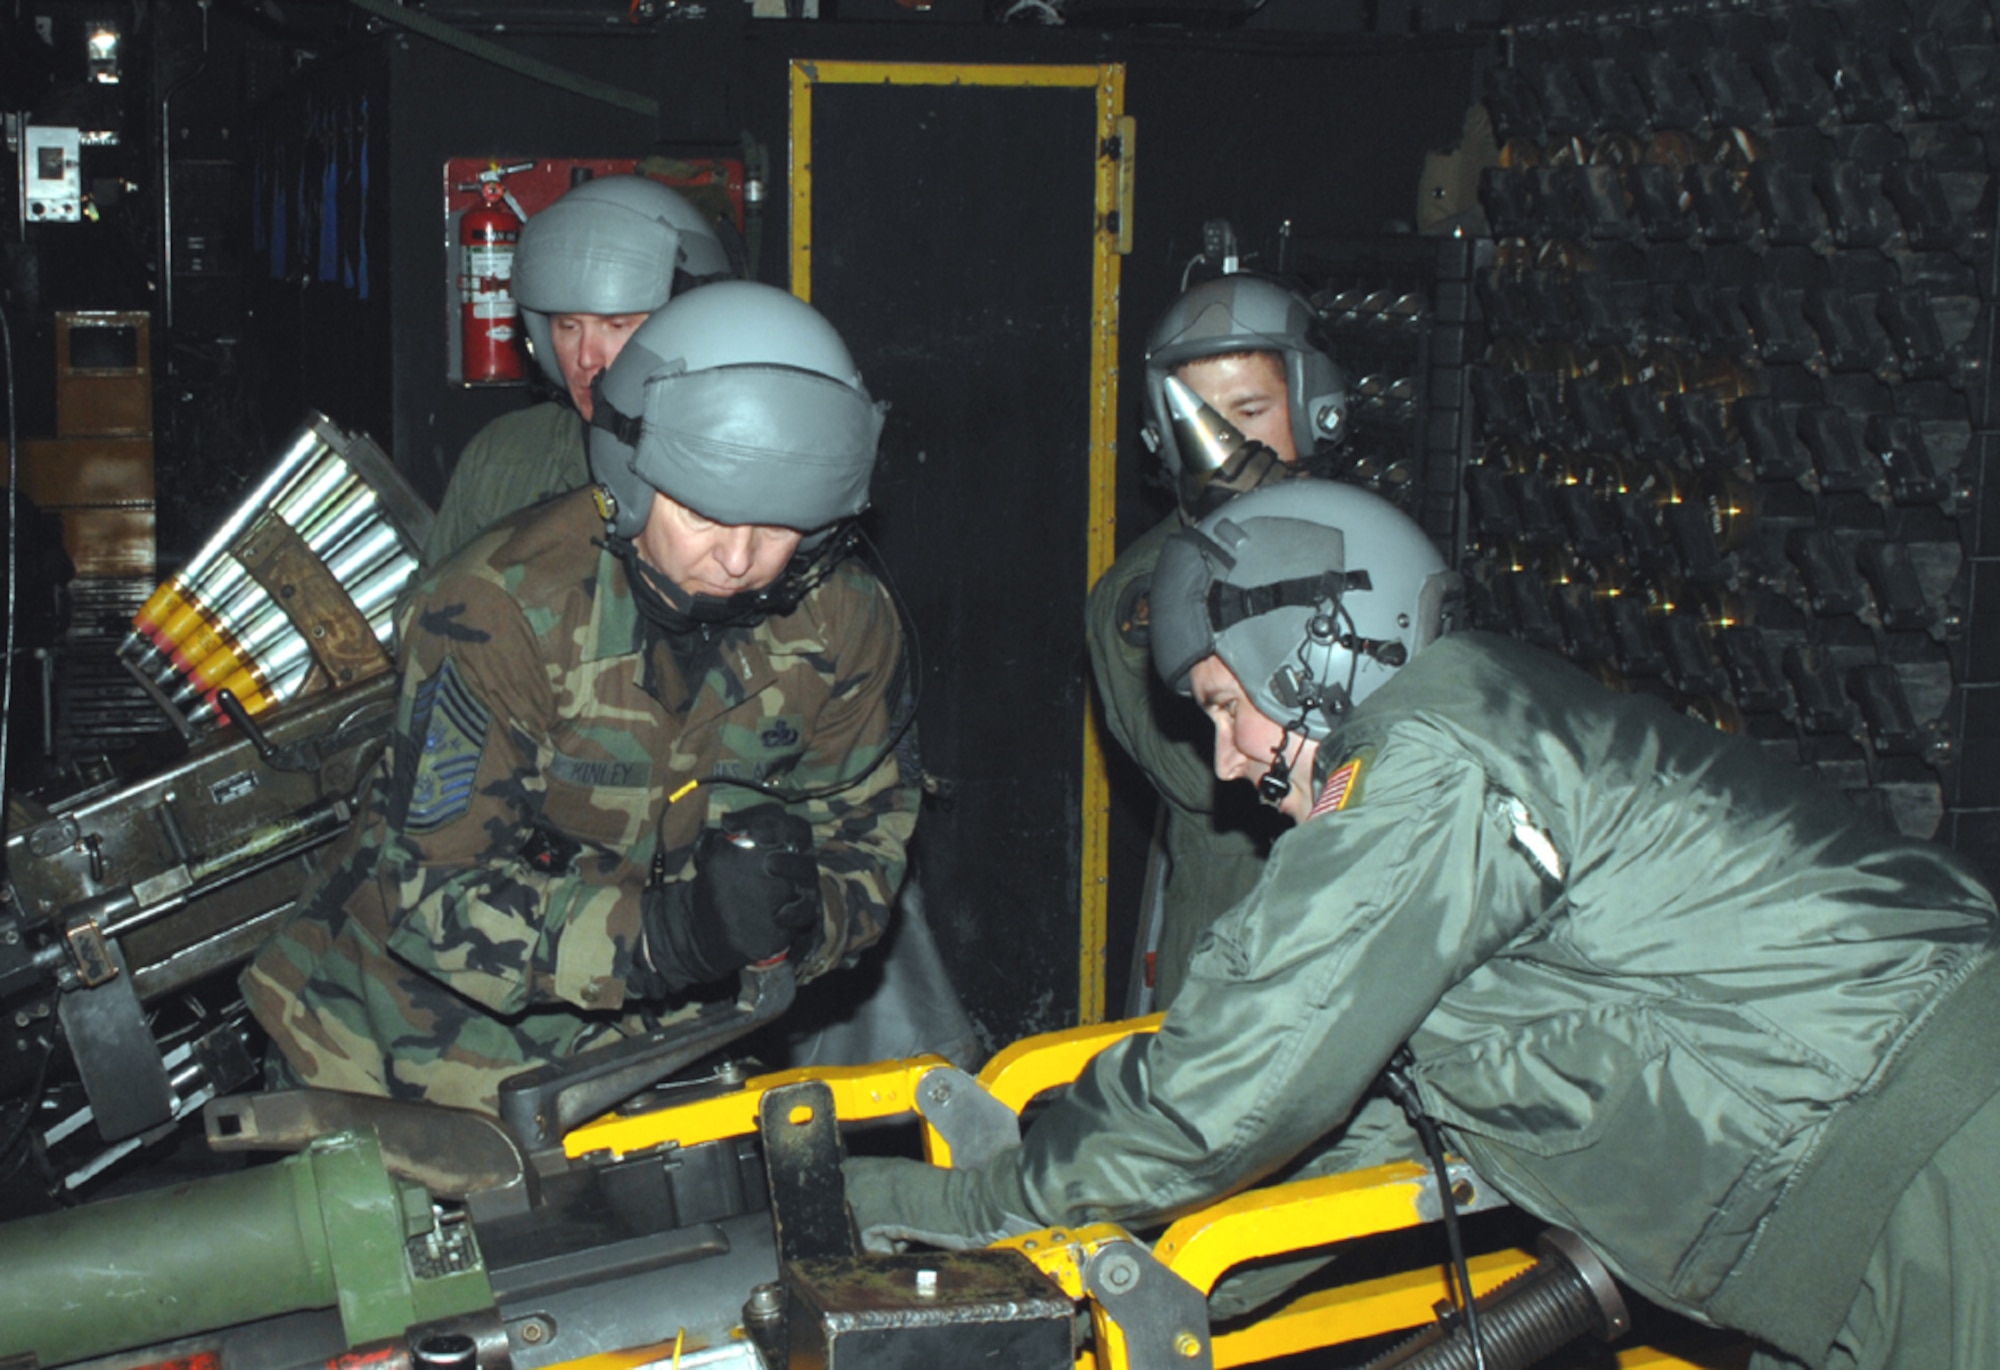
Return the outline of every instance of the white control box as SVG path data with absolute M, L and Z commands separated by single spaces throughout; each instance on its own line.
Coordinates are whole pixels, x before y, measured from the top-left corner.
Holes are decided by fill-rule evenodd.
M 22 133 L 22 176 L 26 216 L 29 222 L 79 222 L 82 216 L 82 196 L 80 172 L 81 132 L 76 128 L 29 126 Z

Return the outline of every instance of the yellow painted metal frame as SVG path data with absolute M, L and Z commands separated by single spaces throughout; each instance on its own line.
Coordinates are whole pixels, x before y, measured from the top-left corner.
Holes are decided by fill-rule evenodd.
M 1415 1162 L 1400 1163 L 1245 1192 L 1177 1222 L 1155 1243 L 1154 1257 L 1206 1294 L 1230 1269 L 1254 1257 L 1282 1255 L 1421 1224 L 1432 1172 Z M 1242 1365 L 1429 1323 L 1435 1304 L 1451 1296 L 1441 1267 L 1425 1267 L 1304 1297 L 1251 1326 L 1216 1339 L 1216 1366 Z M 1532 1266 L 1536 1258 L 1524 1252 L 1504 1250 L 1469 1262 L 1475 1292 L 1481 1292 Z
M 571 1159 L 604 1152 L 616 1157 L 640 1153 L 668 1144 L 688 1146 L 757 1132 L 759 1103 L 768 1091 L 807 1079 L 827 1083 L 833 1095 L 836 1115 L 842 1123 L 892 1117 L 915 1112 L 916 1087 L 927 1072 L 946 1063 L 940 1057 L 924 1056 L 867 1066 L 803 1068 L 754 1077 L 728 1093 L 637 1115 L 605 1115 L 570 1132 L 564 1139 L 564 1151 Z
M 1115 479 L 1119 376 L 1117 360 L 1120 252 L 1130 248 L 1132 223 L 1130 166 L 1107 152 L 1133 130 L 1123 113 L 1125 72 L 1122 64 L 1078 65 L 876 63 L 795 59 L 791 64 L 790 229 L 791 289 L 801 300 L 812 300 L 813 93 L 819 85 L 872 85 L 1093 88 L 1097 98 L 1089 449 L 1086 574 L 1076 605 L 1080 620 L 1083 593 L 1110 567 L 1115 553 Z M 1088 1025 L 1106 1018 L 1107 891 L 1109 799 L 1103 748 L 1093 713 L 1086 711 L 1083 764 L 1079 970 L 1079 1019 Z
M 1186 1217 L 1168 1228 L 1152 1248 L 1154 1258 L 1206 1295 L 1230 1269 L 1253 1259 L 1303 1251 L 1425 1223 L 1430 1171 L 1415 1162 L 1400 1163 L 1248 1191 Z M 566 1136 L 565 1151 L 572 1159 L 592 1154 L 627 1155 L 674 1143 L 685 1146 L 756 1132 L 759 1101 L 771 1089 L 810 1078 L 828 1084 L 842 1123 L 913 1113 L 922 1076 L 948 1063 L 925 1056 L 867 1066 L 793 1070 L 755 1077 L 731 1093 L 634 1116 L 607 1116 Z M 1251 1325 L 1214 1338 L 1212 1348 L 1218 1370 L 1429 1324 L 1434 1306 L 1451 1295 L 1442 1267 L 1424 1267 L 1300 1296 Z M 988 1091 L 1016 1112 L 1044 1090 L 1074 1081 L 1098 1052 L 1129 1036 L 1158 1030 L 1162 1015 L 1073 1029 L 1026 1039 L 998 1052 L 977 1077 Z M 1049 1229 L 1000 1243 L 1023 1251 L 1074 1297 L 1084 1297 L 1080 1270 L 1095 1247 L 1130 1235 L 1111 1224 L 1075 1229 Z M 1641 1346 L 1619 1353 L 1620 1370 L 1714 1370 L 1741 1364 L 1733 1347 L 1695 1359 Z M 1477 1255 L 1468 1262 L 1475 1292 L 1483 1292 L 1533 1265 L 1533 1256 L 1515 1249 Z M 1100 1328 L 1103 1370 L 1126 1370 L 1123 1335 Z M 648 1361 L 622 1352 L 618 1358 L 592 1360 L 563 1370 L 617 1370 Z M 950 1164 L 945 1141 L 926 1125 L 927 1150 L 935 1163 Z M 1100 1360 L 1086 1352 L 1078 1358 L 1079 1370 L 1096 1370 Z
M 1153 1246 L 1154 1259 L 1206 1295 L 1229 1270 L 1252 1259 L 1287 1255 L 1425 1223 L 1429 1169 L 1411 1161 L 1246 1192 L 1177 1222 Z M 1425 1266 L 1303 1295 L 1243 1328 L 1214 1337 L 1210 1347 L 1216 1369 L 1249 1365 L 1430 1325 L 1437 1305 L 1452 1296 L 1442 1266 Z M 1021 1251 L 1075 1299 L 1087 1297 L 1081 1270 L 1098 1247 L 1132 1237 L 1116 1225 L 1100 1224 L 1074 1229 L 1047 1229 L 994 1244 Z M 1739 1364 L 1740 1351 L 1726 1347 L 1696 1360 L 1652 1347 L 1633 1347 L 1618 1353 L 1620 1370 L 1711 1370 Z M 1475 1294 L 1483 1294 L 1535 1265 L 1535 1256 L 1517 1249 L 1506 1249 L 1470 1257 L 1467 1265 Z M 1129 1370 L 1125 1337 L 1093 1302 L 1098 1354 L 1080 1354 L 1079 1370 Z
M 1075 1081 L 1093 1058 L 1110 1045 L 1129 1036 L 1157 1031 L 1165 1016 L 1161 1013 L 1146 1017 L 1081 1027 L 1027 1038 L 997 1052 L 979 1073 L 979 1080 L 994 1097 L 1018 1114 L 1040 1092 Z
M 684 1146 L 755 1133 L 761 1099 L 769 1090 L 806 1080 L 823 1081 L 832 1091 L 837 1119 L 845 1123 L 916 1113 L 917 1088 L 926 1073 L 949 1063 L 928 1055 L 864 1066 L 802 1068 L 753 1077 L 726 1094 L 635 1115 L 609 1114 L 575 1129 L 564 1138 L 564 1152 L 573 1159 L 602 1152 L 619 1157 L 671 1144 Z M 989 1093 L 1017 1113 L 1039 1092 L 1074 1081 L 1092 1058 L 1106 1047 L 1132 1034 L 1157 1030 L 1162 1015 L 1074 1029 L 1027 1038 L 996 1054 L 977 1077 Z M 926 1127 L 928 1152 L 938 1164 L 949 1164 L 949 1152 L 942 1138 Z
M 1247 1192 L 1177 1222 L 1155 1244 L 1154 1257 L 1206 1294 L 1229 1269 L 1253 1258 L 1302 1250 L 1425 1222 L 1420 1204 L 1430 1172 L 1412 1162 Z M 947 1063 L 928 1056 L 868 1066 L 793 1070 L 755 1077 L 730 1094 L 634 1116 L 610 1116 L 575 1130 L 564 1141 L 568 1156 L 632 1154 L 668 1144 L 691 1145 L 755 1132 L 760 1100 L 769 1090 L 810 1078 L 830 1086 L 838 1119 L 849 1122 L 913 1113 L 923 1075 Z M 1217 1366 L 1246 1364 L 1427 1322 L 1432 1306 L 1449 1294 L 1441 1269 L 1433 1268 L 1306 1297 L 1252 1326 L 1215 1339 Z M 1025 1039 L 996 1054 L 977 1077 L 988 1092 L 1015 1112 L 1048 1089 L 1073 1082 L 1100 1051 L 1129 1036 L 1158 1030 L 1162 1014 L 1143 1019 L 1077 1028 Z M 1046 1232 L 1013 1241 L 1060 1281 L 1071 1265 L 1081 1269 L 1075 1243 L 1124 1233 L 1112 1227 L 1105 1231 Z M 1516 1252 L 1485 1257 L 1474 1265 L 1474 1288 L 1482 1290 L 1532 1264 L 1532 1257 Z M 949 1149 L 942 1137 L 926 1124 L 926 1151 L 933 1163 L 950 1164 Z M 1107 1340 L 1107 1366 L 1118 1366 L 1120 1337 Z

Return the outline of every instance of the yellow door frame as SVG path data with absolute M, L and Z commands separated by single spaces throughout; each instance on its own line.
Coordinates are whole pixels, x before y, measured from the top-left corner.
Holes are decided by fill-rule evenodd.
M 812 297 L 813 92 L 818 85 L 879 85 L 1095 88 L 1097 127 L 1093 261 L 1086 581 L 1078 590 L 1076 613 L 1081 621 L 1083 597 L 1112 562 L 1115 550 L 1115 476 L 1119 380 L 1117 360 L 1120 256 L 1131 244 L 1132 122 L 1123 114 L 1125 73 L 1122 64 L 1076 65 L 878 63 L 793 59 L 790 80 L 790 259 L 792 293 L 809 302 Z M 1079 1021 L 1088 1024 L 1105 1020 L 1109 803 L 1102 742 L 1093 712 L 1087 709 L 1084 732 L 1079 971 Z

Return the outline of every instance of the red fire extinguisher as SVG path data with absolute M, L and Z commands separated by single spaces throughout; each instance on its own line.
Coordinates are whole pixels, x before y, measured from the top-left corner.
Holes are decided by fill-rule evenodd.
M 510 291 L 513 261 L 522 221 L 504 202 L 499 167 L 479 175 L 483 204 L 464 213 L 458 234 L 461 253 L 460 291 L 464 381 L 471 383 L 519 381 L 523 376 L 522 354 L 518 344 L 518 309 Z

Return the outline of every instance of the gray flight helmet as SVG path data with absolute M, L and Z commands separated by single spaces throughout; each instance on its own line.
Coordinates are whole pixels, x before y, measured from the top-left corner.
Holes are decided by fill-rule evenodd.
M 589 442 L 592 471 L 604 499 L 608 531 L 620 537 L 635 537 L 645 524 L 656 491 L 718 523 L 787 526 L 807 533 L 810 541 L 867 507 L 884 412 L 868 395 L 850 353 L 830 323 L 811 306 L 775 286 L 731 280 L 680 295 L 642 324 L 597 382 Z
M 1293 481 L 1245 493 L 1166 542 L 1149 594 L 1152 656 L 1157 673 L 1182 695 L 1191 693 L 1189 672 L 1201 659 L 1214 654 L 1237 676 L 1257 711 L 1279 725 L 1323 741 L 1349 709 L 1366 699 L 1414 656 L 1454 625 L 1460 581 L 1417 524 L 1387 501 L 1359 488 L 1329 481 Z
M 1298 459 L 1304 460 L 1319 446 L 1337 441 L 1345 432 L 1349 401 L 1345 372 L 1318 344 L 1315 310 L 1302 296 L 1274 281 L 1248 274 L 1232 274 L 1194 285 L 1171 305 L 1148 338 L 1144 376 L 1146 419 L 1141 431 L 1149 449 L 1159 456 L 1178 489 L 1190 479 L 1189 462 L 1197 455 L 1183 452 L 1165 382 L 1181 365 L 1214 357 L 1246 352 L 1271 352 L 1280 358 L 1287 386 L 1291 434 Z
M 650 313 L 664 305 L 673 294 L 677 269 L 696 279 L 734 274 L 722 241 L 705 215 L 676 190 L 646 176 L 621 175 L 596 178 L 578 185 L 528 220 L 521 230 L 510 287 L 522 314 L 532 354 L 548 379 L 563 385 L 552 346 L 550 315 L 576 313 L 607 315 Z

